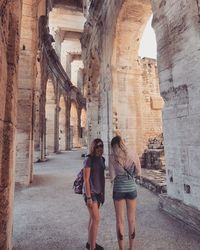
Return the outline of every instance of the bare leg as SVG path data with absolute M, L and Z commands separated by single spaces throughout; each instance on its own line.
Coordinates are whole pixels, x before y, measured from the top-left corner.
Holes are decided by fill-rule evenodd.
M 92 221 L 91 216 L 89 217 L 88 230 L 88 242 L 89 244 L 91 240 L 90 239 L 90 233 Z
M 119 250 L 123 250 L 125 249 L 124 246 L 124 214 L 125 200 L 120 200 L 118 201 L 114 201 L 116 216 L 116 228 L 117 236 L 118 240 Z
M 135 230 L 135 226 L 136 222 L 135 224 L 136 219 L 135 221 L 136 207 L 136 199 L 132 200 L 128 199 L 126 200 L 127 210 L 128 225 L 129 229 L 129 240 L 130 250 L 134 250 L 134 246 Z
M 88 208 L 90 215 L 90 220 L 92 221 L 88 223 L 90 223 L 88 228 L 89 232 L 88 236 L 90 247 L 91 250 L 95 249 L 96 245 L 96 241 L 98 228 L 100 216 L 99 215 L 99 208 L 97 203 L 95 202 L 93 202 L 92 208 Z

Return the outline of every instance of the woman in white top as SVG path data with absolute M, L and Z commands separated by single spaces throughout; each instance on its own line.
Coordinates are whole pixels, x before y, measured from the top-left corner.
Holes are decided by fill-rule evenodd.
M 141 172 L 141 167 L 139 158 L 137 154 L 132 150 L 130 153 L 128 150 L 120 136 L 117 136 L 112 139 L 111 144 L 111 153 L 109 159 L 109 171 L 111 180 L 113 183 L 113 199 L 115 208 L 116 218 L 116 227 L 119 249 L 120 250 L 124 250 L 124 210 L 125 204 L 127 209 L 127 215 L 129 230 L 129 240 L 130 250 L 134 250 L 135 226 L 136 199 L 137 195 L 137 190 L 135 181 L 133 176 L 139 176 Z

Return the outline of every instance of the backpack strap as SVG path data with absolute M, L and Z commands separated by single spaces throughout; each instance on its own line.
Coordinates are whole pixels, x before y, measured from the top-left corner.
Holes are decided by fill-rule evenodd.
M 87 154 L 89 155 L 86 155 L 87 158 L 88 156 L 91 160 L 91 165 L 93 165 L 93 156 L 91 154 Z

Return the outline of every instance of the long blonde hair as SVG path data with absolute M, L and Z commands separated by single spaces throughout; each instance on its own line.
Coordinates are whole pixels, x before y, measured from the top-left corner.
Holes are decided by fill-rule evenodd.
M 126 164 L 127 158 L 127 148 L 122 139 L 120 136 L 115 136 L 111 141 L 111 146 L 113 157 L 114 155 L 114 160 L 117 162 L 122 166 L 124 166 Z

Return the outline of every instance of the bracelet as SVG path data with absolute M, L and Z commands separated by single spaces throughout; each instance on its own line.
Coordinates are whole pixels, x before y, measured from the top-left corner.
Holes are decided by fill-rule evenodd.
M 91 197 L 88 197 L 86 198 L 87 200 L 92 199 Z

